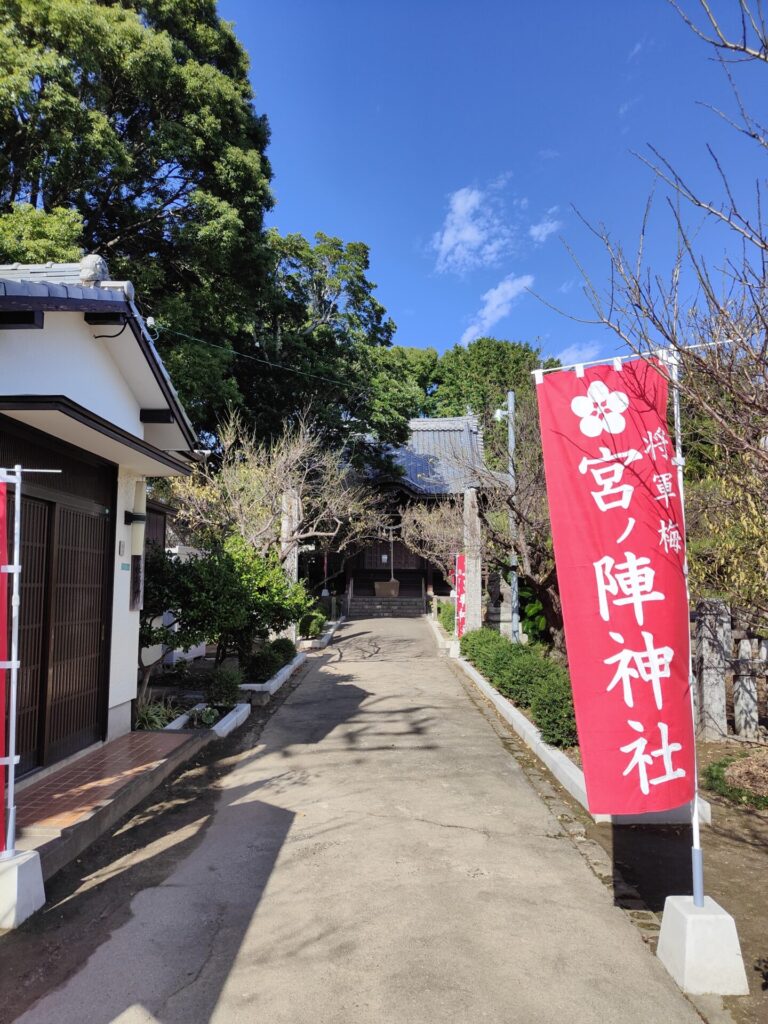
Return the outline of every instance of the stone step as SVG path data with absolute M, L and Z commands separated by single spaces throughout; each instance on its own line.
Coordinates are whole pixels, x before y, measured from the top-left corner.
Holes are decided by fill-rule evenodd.
M 353 597 L 347 618 L 398 617 L 418 617 L 424 613 L 424 604 L 420 598 L 379 598 L 367 596 Z

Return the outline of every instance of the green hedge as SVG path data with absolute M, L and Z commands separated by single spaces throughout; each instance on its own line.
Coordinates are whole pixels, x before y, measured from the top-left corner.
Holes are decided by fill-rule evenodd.
M 242 676 L 241 671 L 219 667 L 211 672 L 207 677 L 205 683 L 205 694 L 209 704 L 229 708 L 234 707 L 241 698 L 239 687 L 242 682 Z
M 492 685 L 519 707 L 528 709 L 545 742 L 557 747 L 570 747 L 578 744 L 570 682 L 566 669 L 547 656 L 545 649 L 539 646 L 514 644 L 497 632 L 487 628 L 466 633 L 461 641 L 461 654 L 483 674 Z
M 272 650 L 277 652 L 284 660 L 286 664 L 294 659 L 297 653 L 296 646 L 290 638 L 286 637 L 279 637 L 270 644 Z
M 440 624 L 449 635 L 453 635 L 455 631 L 455 608 L 452 600 L 438 602 L 437 618 Z
M 301 618 L 299 622 L 299 632 L 301 637 L 307 639 L 314 639 L 319 637 L 322 633 L 327 620 L 325 615 L 321 610 L 317 609 L 308 613 Z
M 290 662 L 295 657 L 296 651 L 295 645 L 287 638 L 281 637 L 270 643 L 266 644 L 247 659 L 244 668 L 244 672 L 247 682 L 256 683 L 265 682 L 278 672 L 282 667 Z

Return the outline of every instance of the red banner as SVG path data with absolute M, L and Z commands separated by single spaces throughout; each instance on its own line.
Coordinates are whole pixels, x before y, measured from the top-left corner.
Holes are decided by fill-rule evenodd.
M 456 601 L 455 610 L 456 634 L 459 639 L 463 636 L 466 626 L 466 558 L 465 554 L 461 553 L 456 555 L 455 585 Z
M 671 809 L 690 801 L 694 794 L 694 739 L 689 687 L 689 619 L 684 571 L 685 542 L 675 454 L 667 426 L 668 385 L 657 364 L 637 359 L 617 369 L 603 365 L 586 369 L 581 377 L 567 370 L 546 374 L 537 387 L 548 497 L 571 680 L 590 812 L 606 814 L 634 814 Z
M 7 574 L 0 574 L 0 661 L 8 661 L 8 633 L 7 612 L 8 584 L 12 577 Z M 0 757 L 7 757 L 7 732 L 6 719 L 7 697 L 7 671 L 0 668 Z M 8 564 L 7 541 L 7 522 L 6 483 L 0 483 L 0 567 Z M 5 766 L 0 765 L 0 851 L 5 850 L 5 791 L 6 771 Z

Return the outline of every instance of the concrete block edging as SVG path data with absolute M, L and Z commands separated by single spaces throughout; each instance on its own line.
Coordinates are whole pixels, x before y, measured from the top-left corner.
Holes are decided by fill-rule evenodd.
M 434 634 L 439 649 L 447 651 L 449 658 L 456 659 L 460 657 L 460 652 L 459 641 L 454 637 L 448 635 L 439 623 L 430 617 L 427 620 Z
M 299 651 L 323 649 L 329 645 L 332 641 L 338 628 L 342 625 L 346 617 L 342 615 L 337 620 L 326 623 L 327 628 L 321 636 L 316 638 L 300 640 L 298 647 Z
M 244 722 L 250 714 L 252 709 L 250 703 L 237 703 L 235 707 L 210 727 L 211 732 L 222 739 Z M 180 716 L 164 727 L 164 731 L 179 731 L 187 727 L 192 713 L 188 712 Z M 191 711 L 201 711 L 208 706 L 204 703 L 199 703 L 193 707 Z
M 510 725 L 532 751 L 544 764 L 566 791 L 588 811 L 587 797 L 583 771 L 560 750 L 544 742 L 537 727 L 506 698 L 501 694 L 466 660 L 457 657 L 457 664 Z M 669 811 L 642 815 L 591 815 L 596 823 L 631 824 L 683 824 L 691 821 L 691 805 L 687 804 Z M 699 819 L 702 824 L 711 824 L 711 805 L 699 796 Z
M 293 660 L 286 665 L 267 681 L 263 683 L 246 683 L 240 685 L 240 690 L 246 693 L 266 693 L 270 695 L 274 694 L 301 666 L 306 661 L 307 655 L 305 652 L 300 652 L 295 656 Z

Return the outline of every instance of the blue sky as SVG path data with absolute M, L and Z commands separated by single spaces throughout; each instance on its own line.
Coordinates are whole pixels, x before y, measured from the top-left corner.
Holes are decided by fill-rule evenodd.
M 397 324 L 396 344 L 445 348 L 483 334 L 540 344 L 545 353 L 568 361 L 606 356 L 622 351 L 613 335 L 602 328 L 574 322 L 539 303 L 528 288 L 577 317 L 591 317 L 579 275 L 563 242 L 572 249 L 598 286 L 608 284 L 608 265 L 601 248 L 573 210 L 574 205 L 589 221 L 605 223 L 616 240 L 633 249 L 653 175 L 632 153 L 652 143 L 710 197 L 721 193 L 705 147 L 710 142 L 733 174 L 734 187 L 746 187 L 759 173 L 755 152 L 700 102 L 734 109 L 724 74 L 664 0 L 549 0 L 548 4 L 517 0 L 388 0 L 387 4 L 363 0 L 219 0 L 220 15 L 231 21 L 250 55 L 257 109 L 269 116 L 276 206 L 268 220 L 282 232 L 327 233 L 368 243 L 377 294 Z M 674 241 L 659 193 L 648 244 L 650 258 L 660 270 L 669 267 Z M 704 232 L 708 254 L 716 266 L 729 240 L 725 232 Z M 701 219 L 692 213 L 685 217 L 695 231 Z

